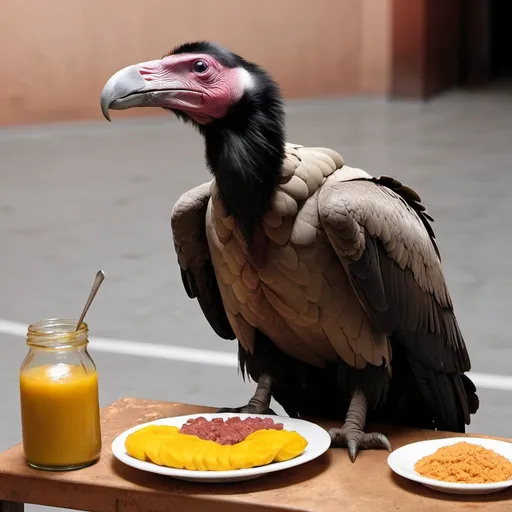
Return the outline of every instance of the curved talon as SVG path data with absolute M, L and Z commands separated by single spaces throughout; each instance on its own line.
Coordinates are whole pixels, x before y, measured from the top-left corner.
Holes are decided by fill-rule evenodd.
M 386 449 L 389 453 L 393 450 L 390 442 L 387 437 L 380 433 L 373 432 L 375 433 L 364 434 L 361 441 L 361 448 L 364 449 L 368 448 L 370 449 L 375 448 L 379 448 Z
M 380 433 L 368 433 L 352 428 L 346 428 L 344 427 L 340 429 L 336 428 L 328 430 L 331 438 L 331 446 L 347 447 L 348 451 L 349 457 L 352 462 L 355 462 L 358 453 L 360 449 L 384 449 L 390 452 L 392 451 L 391 444 L 387 437 Z
M 354 463 L 356 459 L 358 451 L 359 445 L 358 441 L 354 438 L 350 438 L 347 442 L 347 446 L 349 457 L 352 463 Z

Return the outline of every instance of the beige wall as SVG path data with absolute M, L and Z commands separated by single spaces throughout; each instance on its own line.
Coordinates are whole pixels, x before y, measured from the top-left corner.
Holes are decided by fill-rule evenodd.
M 157 58 L 177 44 L 198 38 L 214 40 L 267 68 L 280 83 L 287 97 L 363 93 L 387 93 L 390 73 L 390 0 L 63 0 L 2 0 L 0 15 L 0 125 L 100 118 L 99 95 L 105 82 L 117 69 L 132 63 Z M 118 115 L 149 115 L 149 109 L 119 113 Z

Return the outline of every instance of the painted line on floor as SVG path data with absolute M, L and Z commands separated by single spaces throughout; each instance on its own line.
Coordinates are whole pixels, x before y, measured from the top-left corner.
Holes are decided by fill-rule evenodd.
M 92 351 L 169 360 L 180 362 L 201 364 L 214 366 L 237 367 L 237 355 L 232 353 L 174 346 L 97 337 L 89 337 L 89 343 Z M 478 388 L 482 388 L 507 391 L 512 391 L 512 376 L 487 374 L 470 372 L 468 374 Z M 13 336 L 26 337 L 27 326 L 20 323 L 4 320 L 0 320 L 0 333 Z
M 89 337 L 89 346 L 91 351 L 95 351 L 133 356 L 138 356 L 184 362 L 218 366 L 237 367 L 237 354 L 218 351 L 213 351 L 191 348 L 115 339 L 110 339 L 99 337 Z M 0 320 L 0 333 L 9 335 L 25 337 L 27 333 L 27 326 L 20 323 L 3 320 Z

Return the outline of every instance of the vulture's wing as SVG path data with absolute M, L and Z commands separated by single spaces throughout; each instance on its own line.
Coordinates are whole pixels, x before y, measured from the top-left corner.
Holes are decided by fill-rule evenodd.
M 472 383 L 460 373 L 470 370 L 470 361 L 462 334 L 459 329 L 443 273 L 439 253 L 429 220 L 433 220 L 426 212 L 419 197 L 414 191 L 389 177 L 372 178 L 343 182 L 343 170 L 325 182 L 319 194 L 319 212 L 322 224 L 348 275 L 361 303 L 375 326 L 399 342 L 405 349 L 415 377 L 422 393 L 446 429 L 461 430 L 464 422 L 469 423 L 470 407 L 464 386 Z
M 210 197 L 210 183 L 205 183 L 182 195 L 174 206 L 171 218 L 171 226 L 183 283 L 189 297 L 197 299 L 206 318 L 217 334 L 224 339 L 234 339 L 235 335 L 228 321 L 220 294 L 211 260 L 206 236 L 205 223 L 206 213 Z

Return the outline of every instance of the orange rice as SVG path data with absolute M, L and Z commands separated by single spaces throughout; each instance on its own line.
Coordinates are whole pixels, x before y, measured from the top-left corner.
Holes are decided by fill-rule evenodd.
M 421 459 L 415 464 L 415 470 L 423 476 L 444 481 L 463 483 L 489 483 L 506 481 L 512 479 L 512 462 L 492 450 L 487 449 L 481 446 L 465 442 L 458 443 L 440 448 L 436 452 Z

